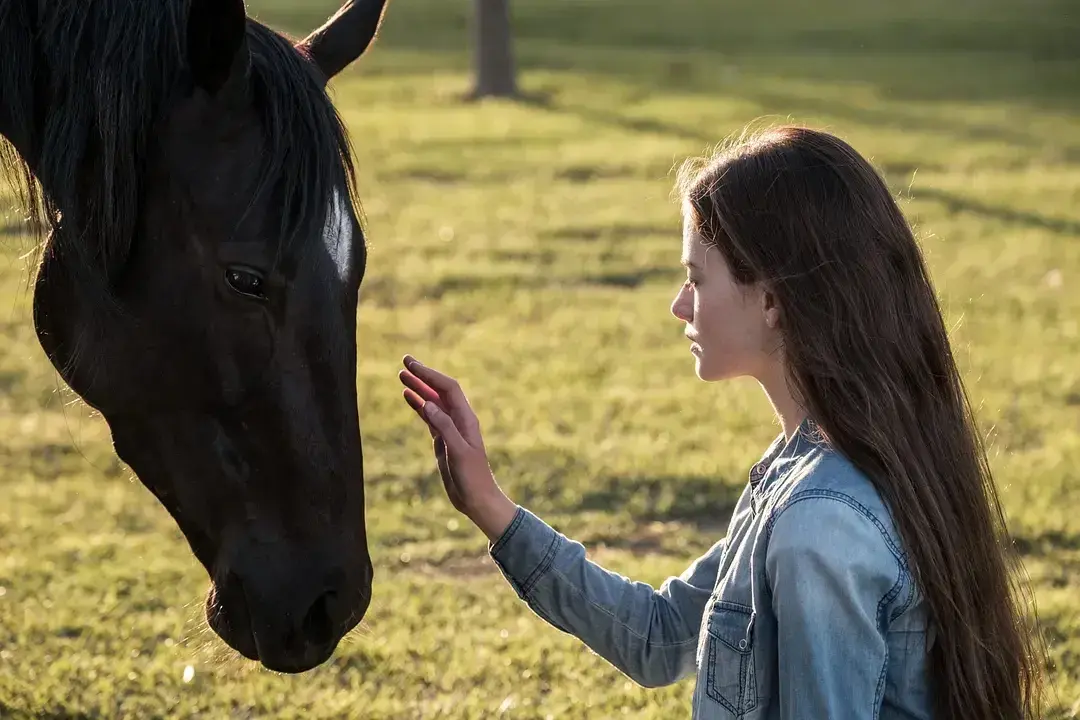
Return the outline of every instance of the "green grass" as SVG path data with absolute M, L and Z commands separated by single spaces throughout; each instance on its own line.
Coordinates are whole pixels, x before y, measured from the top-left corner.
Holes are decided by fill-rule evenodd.
M 6 237 L 0 266 L 0 718 L 304 717 L 674 717 L 687 715 L 692 683 L 645 691 L 527 611 L 485 557 L 483 538 L 452 511 L 433 472 L 427 436 L 399 398 L 398 359 L 408 351 L 459 376 L 481 416 L 496 473 L 510 495 L 588 546 L 593 557 L 615 571 L 655 584 L 680 571 L 719 535 L 749 467 L 776 431 L 767 402 L 749 381 L 702 388 L 668 305 L 679 282 L 679 217 L 670 197 L 673 165 L 759 118 L 800 121 L 837 132 L 874 160 L 899 194 L 925 245 L 1015 533 L 1023 542 L 1054 664 L 1053 718 L 1080 714 L 1080 402 L 1080 61 L 1078 12 L 1066 0 L 857 2 L 731 1 L 514 0 L 526 104 L 460 102 L 469 85 L 466 0 L 395 0 L 378 47 L 333 86 L 355 144 L 370 238 L 370 259 L 360 311 L 358 372 L 366 457 L 369 530 L 376 570 L 375 603 L 363 626 L 326 665 L 301 677 L 278 676 L 236 659 L 204 628 L 200 605 L 208 581 L 163 509 L 113 456 L 104 426 L 64 390 L 37 346 L 30 319 L 24 244 Z M 251 13 L 299 35 L 331 13 L 337 0 L 249 0 Z

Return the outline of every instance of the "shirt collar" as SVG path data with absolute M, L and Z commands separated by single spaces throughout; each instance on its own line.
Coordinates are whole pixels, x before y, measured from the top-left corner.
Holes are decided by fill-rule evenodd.
M 759 492 L 767 485 L 766 478 L 775 475 L 774 469 L 786 465 L 791 461 L 803 456 L 815 448 L 825 447 L 827 443 L 824 433 L 817 423 L 808 417 L 801 422 L 790 440 L 786 440 L 782 432 L 773 441 L 759 461 L 752 466 L 749 472 L 749 481 L 754 491 Z

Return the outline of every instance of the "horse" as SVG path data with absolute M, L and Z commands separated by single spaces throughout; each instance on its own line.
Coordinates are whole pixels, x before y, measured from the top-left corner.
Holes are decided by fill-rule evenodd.
M 350 138 L 327 92 L 328 81 L 365 53 L 380 29 L 387 0 L 350 0 L 319 29 L 297 42 L 247 17 L 243 0 L 0 0 L 0 130 L 3 159 L 32 223 L 41 227 L 31 312 L 38 341 L 62 380 L 107 423 L 115 452 L 172 517 L 210 580 L 204 608 L 209 627 L 236 652 L 275 672 L 302 673 L 326 662 L 369 609 L 373 574 L 364 516 L 363 459 L 356 386 L 356 315 L 367 255 Z

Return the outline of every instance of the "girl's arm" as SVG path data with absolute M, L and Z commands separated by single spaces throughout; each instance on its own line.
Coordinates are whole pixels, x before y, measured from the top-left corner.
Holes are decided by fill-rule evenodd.
M 491 542 L 490 553 L 514 588 L 536 613 L 555 626 L 574 635 L 642 686 L 668 685 L 693 672 L 698 634 L 705 605 L 715 585 L 724 544 L 719 542 L 680 577 L 667 580 L 659 590 L 613 573 L 586 559 L 583 546 L 567 539 L 534 515 L 509 500 L 499 488 L 489 467 L 479 422 L 458 382 L 406 355 L 401 373 L 405 400 L 427 424 L 433 438 L 433 449 L 444 486 L 452 504 L 486 534 Z
M 648 688 L 671 684 L 695 672 L 698 636 L 705 604 L 713 591 L 724 546 L 722 539 L 680 576 L 668 578 L 658 590 L 605 569 L 586 558 L 584 547 L 560 534 L 528 510 L 520 507 L 504 534 L 490 548 L 491 555 L 512 587 L 534 612 L 556 628 L 573 635 L 637 683 Z

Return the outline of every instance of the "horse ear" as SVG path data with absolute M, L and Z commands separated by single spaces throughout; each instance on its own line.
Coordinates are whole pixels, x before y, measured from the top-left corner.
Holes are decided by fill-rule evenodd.
M 364 53 L 376 37 L 382 20 L 387 0 L 349 0 L 330 20 L 296 46 L 297 50 L 310 58 L 328 80 L 335 76 Z
M 195 84 L 213 95 L 217 94 L 235 77 L 246 77 L 250 60 L 246 38 L 247 19 L 243 0 L 190 0 L 187 29 L 188 58 Z

